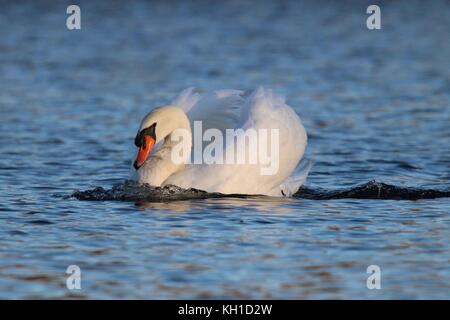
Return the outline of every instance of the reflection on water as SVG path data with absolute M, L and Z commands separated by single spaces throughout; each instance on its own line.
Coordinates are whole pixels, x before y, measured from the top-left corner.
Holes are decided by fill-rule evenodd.
M 274 214 L 278 212 L 287 212 L 291 211 L 291 208 L 285 206 L 292 199 L 282 199 L 267 197 L 255 197 L 250 199 L 234 198 L 219 198 L 207 199 L 199 201 L 182 201 L 160 202 L 152 202 L 142 201 L 136 202 L 137 208 L 144 210 L 149 209 L 149 210 L 153 209 L 164 212 L 164 214 L 169 214 L 179 215 L 178 211 L 201 210 L 206 211 L 234 209 L 238 209 L 244 206 L 262 213 L 267 212 Z
M 229 1 L 212 5 L 205 2 L 82 2 L 82 31 L 67 31 L 64 24 L 66 4 L 10 2 L 1 5 L 0 19 L 0 298 L 375 298 L 449 298 L 450 221 L 448 197 L 429 199 L 427 191 L 448 193 L 450 182 L 450 84 L 450 41 L 449 2 L 439 1 L 425 4 L 411 1 L 381 2 L 383 29 L 369 32 L 365 27 L 367 2 L 255 2 Z M 106 197 L 125 193 L 112 187 L 126 180 L 134 151 L 133 138 L 140 119 L 153 106 L 161 104 L 186 87 L 254 89 L 262 84 L 286 95 L 288 101 L 300 114 L 310 137 L 306 156 L 316 162 L 306 185 L 297 198 L 281 199 L 257 197 L 223 198 L 192 192 L 176 202 L 165 194 L 154 202 L 135 193 L 132 201 L 81 201 L 71 196 L 75 190 L 95 190 Z M 372 263 L 382 267 L 382 290 L 366 289 L 366 267 Z M 82 269 L 82 291 L 66 290 L 67 266 L 74 264 Z

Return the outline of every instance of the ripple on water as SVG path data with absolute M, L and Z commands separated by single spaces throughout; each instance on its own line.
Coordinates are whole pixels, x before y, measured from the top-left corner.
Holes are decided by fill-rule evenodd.
M 450 125 L 449 83 L 450 30 L 449 1 L 436 1 L 425 10 L 421 1 L 387 1 L 380 4 L 389 26 L 379 31 L 365 31 L 364 7 L 352 4 L 289 0 L 285 1 L 222 1 L 209 6 L 200 1 L 135 1 L 131 2 L 85 1 L 82 9 L 89 14 L 88 32 L 69 33 L 53 23 L 61 20 L 62 8 L 49 1 L 30 6 L 19 1 L 1 2 L 0 18 L 1 42 L 0 72 L 0 299 L 33 298 L 105 299 L 112 298 L 278 298 L 449 299 L 450 205 Z M 140 120 L 152 107 L 164 104 L 186 86 L 196 86 L 209 91 L 227 87 L 251 90 L 262 84 L 286 96 L 288 102 L 300 115 L 310 138 L 305 156 L 315 162 L 305 187 L 293 198 L 274 198 L 254 196 L 227 196 L 171 187 L 156 189 L 133 186 L 123 182 L 128 177 L 131 160 L 135 153 L 133 139 Z M 68 291 L 65 285 L 67 265 L 78 264 L 82 271 L 82 292 Z M 366 270 L 370 263 L 382 267 L 382 290 L 366 290 Z
M 109 189 L 98 187 L 84 191 L 75 191 L 69 196 L 79 200 L 106 201 L 114 200 L 119 201 L 147 201 L 151 202 L 177 200 L 186 200 L 216 198 L 238 198 L 257 199 L 262 196 L 256 196 L 233 194 L 228 195 L 217 193 L 210 193 L 196 189 L 183 189 L 179 187 L 171 185 L 162 187 L 153 187 L 149 185 L 140 185 L 132 181 L 127 181 L 115 185 Z M 392 200 L 410 200 L 429 199 L 446 197 L 450 197 L 450 190 L 438 190 L 396 186 L 373 181 L 364 184 L 344 189 L 328 190 L 321 188 L 316 188 L 302 187 L 293 197 L 314 200 L 351 199 L 369 199 Z M 216 205 L 210 209 L 222 209 L 224 208 Z

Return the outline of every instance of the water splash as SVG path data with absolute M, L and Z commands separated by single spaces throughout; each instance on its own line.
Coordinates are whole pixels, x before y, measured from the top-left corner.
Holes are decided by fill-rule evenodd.
M 313 189 L 305 187 L 302 187 L 294 196 L 301 198 L 318 200 L 341 199 L 349 198 L 350 199 L 371 199 L 394 200 L 410 200 L 429 199 L 446 197 L 450 197 L 450 190 L 445 190 L 425 189 L 409 187 L 402 187 L 375 181 L 371 181 L 360 185 L 343 189 L 331 190 L 327 190 L 320 188 Z
M 249 195 L 210 193 L 193 188 L 185 189 L 172 185 L 161 187 L 155 187 L 148 185 L 139 185 L 132 181 L 127 181 L 123 183 L 117 184 L 110 189 L 106 189 L 99 187 L 83 191 L 76 191 L 68 198 L 75 198 L 80 200 L 103 201 L 115 200 L 116 201 L 153 201 L 151 202 L 197 199 L 218 198 L 232 197 L 245 198 L 253 197 Z M 374 181 L 371 181 L 364 184 L 344 189 L 328 190 L 320 188 L 314 188 L 302 187 L 293 197 L 314 200 L 321 200 L 342 199 L 346 198 L 353 199 L 407 200 L 411 200 L 428 199 L 446 197 L 450 197 L 450 190 L 439 190 L 402 187 Z

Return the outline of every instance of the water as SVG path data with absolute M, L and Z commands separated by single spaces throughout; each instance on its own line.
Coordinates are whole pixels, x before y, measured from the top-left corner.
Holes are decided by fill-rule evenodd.
M 365 28 L 367 2 L 305 2 L 291 1 L 270 3 L 233 1 L 211 5 L 202 1 L 176 3 L 152 2 L 79 2 L 82 9 L 82 31 L 66 31 L 66 3 L 29 2 L 0 4 L 0 298 L 375 298 L 450 298 L 450 200 L 448 196 L 450 175 L 450 29 L 449 2 L 381 2 L 382 30 L 370 31 Z M 133 138 L 141 117 L 153 106 L 164 103 L 185 87 L 252 89 L 263 84 L 286 96 L 302 118 L 310 138 L 306 156 L 316 162 L 305 187 L 295 198 L 279 199 L 260 197 L 213 197 L 197 191 L 184 192 L 181 200 L 174 201 L 170 191 L 139 190 L 135 199 L 123 190 L 134 151 Z M 75 264 L 82 270 L 82 291 L 71 291 L 66 288 L 66 267 Z M 371 264 L 381 266 L 382 290 L 366 289 L 366 267 Z M 98 197 L 103 195 L 103 201 L 81 201 L 75 195 Z

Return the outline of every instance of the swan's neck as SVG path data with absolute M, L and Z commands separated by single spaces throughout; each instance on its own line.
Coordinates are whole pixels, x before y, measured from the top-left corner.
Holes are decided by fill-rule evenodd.
M 157 145 L 154 152 L 149 157 L 142 167 L 136 172 L 138 181 L 147 183 L 153 186 L 161 186 L 166 179 L 176 172 L 184 168 L 185 164 L 189 162 L 192 144 L 192 135 L 189 120 L 184 112 L 180 108 L 175 108 L 168 113 L 165 121 L 157 124 Z M 180 133 L 184 134 L 180 139 Z

